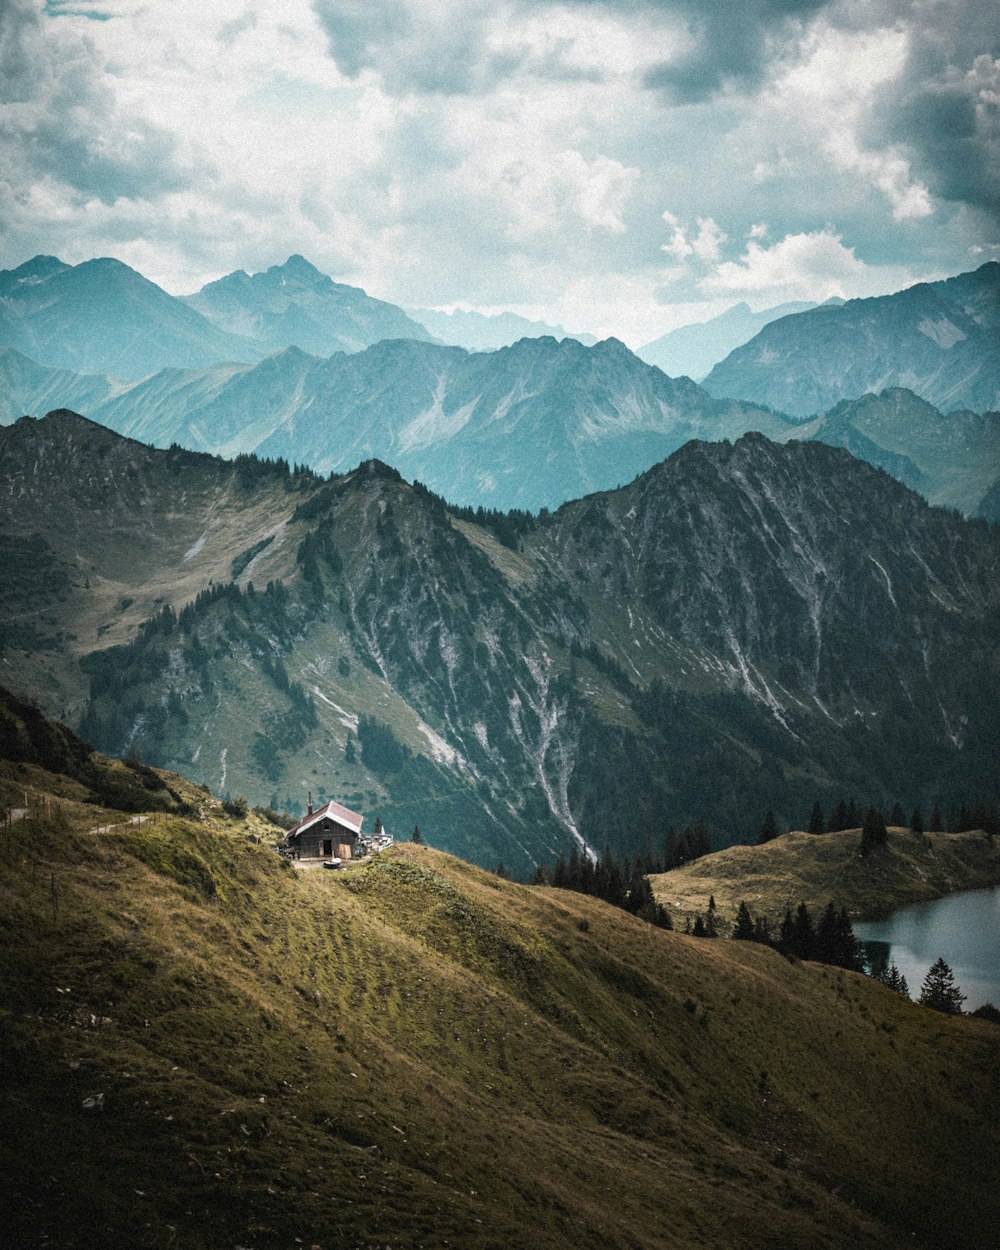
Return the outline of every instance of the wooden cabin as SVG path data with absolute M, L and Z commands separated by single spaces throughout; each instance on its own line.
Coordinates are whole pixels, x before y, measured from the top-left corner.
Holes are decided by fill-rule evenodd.
M 310 802 L 307 816 L 286 833 L 286 845 L 297 859 L 350 859 L 355 855 L 364 817 L 332 801 L 331 801 L 314 811 Z

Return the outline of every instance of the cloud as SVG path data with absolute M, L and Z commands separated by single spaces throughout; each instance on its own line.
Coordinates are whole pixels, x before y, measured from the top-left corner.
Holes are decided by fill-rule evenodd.
M 672 233 L 669 241 L 661 246 L 661 250 L 679 262 L 692 258 L 703 262 L 712 263 L 719 260 L 722 244 L 729 238 L 726 234 L 711 217 L 698 218 L 696 232 L 684 228 L 674 214 L 666 211 L 661 215 Z
M 944 1 L 934 13 L 935 25 L 911 31 L 909 55 L 898 81 L 888 85 L 872 112 L 868 132 L 871 140 L 899 143 L 933 195 L 968 206 L 1000 225 L 1000 6 L 978 0 Z
M 32 0 L 8 0 L 0 9 L 0 80 L 4 85 L 5 106 L 0 114 L 0 134 L 8 176 L 23 185 L 50 179 L 65 186 L 69 194 L 110 203 L 181 186 L 184 175 L 176 161 L 177 143 L 168 131 L 132 114 L 118 103 L 114 80 L 106 71 L 94 44 L 69 22 L 45 22 L 40 5 Z
M 646 86 L 663 92 L 672 102 L 685 104 L 704 103 L 728 87 L 746 91 L 757 87 L 764 81 L 769 64 L 801 35 L 804 26 L 829 4 L 831 0 L 743 0 L 736 9 L 727 4 L 707 3 L 703 0 L 664 0 L 644 6 L 667 14 L 683 23 L 689 34 L 689 48 L 679 55 L 648 70 L 645 76 Z
M 840 235 L 828 228 L 818 231 L 788 234 L 768 248 L 751 236 L 744 253 L 738 260 L 721 263 L 697 284 L 706 296 L 742 297 L 761 306 L 795 299 L 825 300 L 831 297 L 852 298 L 892 291 L 908 283 L 906 270 L 867 265 L 858 258 L 853 247 L 845 246 Z

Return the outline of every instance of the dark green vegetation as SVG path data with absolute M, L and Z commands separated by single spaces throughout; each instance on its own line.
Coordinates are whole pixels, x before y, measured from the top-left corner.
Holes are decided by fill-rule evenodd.
M 844 399 L 853 399 L 867 391 L 903 385 L 947 413 L 964 407 L 980 413 L 1000 408 L 1000 263 L 994 261 L 945 281 L 919 284 L 892 295 L 848 301 L 838 306 L 826 305 L 772 322 L 713 368 L 703 382 L 709 393 L 765 404 L 799 418 L 823 412 Z
M 29 815 L 0 840 L 0 1163 L 4 1178 L 4 1239 L 13 1246 L 88 1250 L 121 1245 L 202 1250 L 207 1246 L 442 1247 L 549 1250 L 791 1246 L 861 1250 L 988 1244 L 1000 1214 L 993 1172 L 1000 1141 L 1000 1032 L 988 1022 L 931 1013 L 858 974 L 787 960 L 753 943 L 705 941 L 663 931 L 581 894 L 514 885 L 424 847 L 404 845 L 344 874 L 297 872 L 260 843 L 262 822 L 226 818 L 216 800 L 170 777 L 197 818 L 161 815 L 137 825 L 92 806 L 80 782 L 9 761 L 0 765 L 0 806 L 29 800 Z
M 593 846 L 631 855 L 704 818 L 720 845 L 756 837 L 769 808 L 782 828 L 817 799 L 828 808 L 846 791 L 887 809 L 897 794 L 922 807 L 996 799 L 995 730 L 999 534 L 941 511 L 838 449 L 747 436 L 734 445 L 692 443 L 621 491 L 595 495 L 499 534 L 493 515 L 476 525 L 376 461 L 333 481 L 245 457 L 233 464 L 176 449 L 156 452 L 64 412 L 0 432 L 0 472 L 8 483 L 0 529 L 29 580 L 35 551 L 48 562 L 35 599 L 20 588 L 0 590 L 7 659 L 21 686 L 112 754 L 130 753 L 279 809 L 301 810 L 309 790 L 379 816 L 397 836 L 419 823 L 430 843 L 523 876 L 569 849 L 577 833 Z

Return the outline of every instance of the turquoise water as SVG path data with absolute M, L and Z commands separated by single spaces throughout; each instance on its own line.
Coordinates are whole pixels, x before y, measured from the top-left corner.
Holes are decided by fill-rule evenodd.
M 928 970 L 938 957 L 943 957 L 953 971 L 956 983 L 967 997 L 962 1009 L 968 1012 L 988 1001 L 1000 1008 L 1000 888 L 962 892 L 933 901 L 909 905 L 899 909 L 883 920 L 853 924 L 855 935 L 863 941 L 886 942 L 890 947 L 889 958 L 906 978 L 911 997 L 917 998 Z

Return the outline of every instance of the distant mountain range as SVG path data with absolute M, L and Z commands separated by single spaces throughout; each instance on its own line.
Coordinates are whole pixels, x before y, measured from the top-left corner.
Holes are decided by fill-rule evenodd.
M 293 255 L 284 264 L 250 276 L 241 269 L 205 286 L 183 301 L 225 332 L 255 340 L 271 353 L 293 346 L 316 356 L 328 356 L 335 352 L 356 352 L 384 339 L 411 339 L 432 341 L 432 334 L 394 305 L 370 297 L 361 289 L 332 281 L 300 255 Z
M 793 301 L 758 312 L 752 312 L 748 304 L 742 302 L 706 322 L 683 325 L 646 344 L 637 351 L 637 356 L 672 376 L 687 376 L 698 382 L 732 351 L 754 337 L 764 326 L 777 319 L 816 307 L 815 302 Z
M 165 368 L 191 368 L 226 362 L 254 362 L 289 346 L 325 355 L 335 351 L 356 351 L 388 337 L 430 340 L 432 336 L 397 307 L 368 297 L 362 290 L 334 282 L 298 255 L 256 276 L 237 271 L 184 299 L 174 297 L 120 261 L 104 258 L 70 266 L 53 257 L 39 256 L 15 269 L 0 272 L 0 346 L 12 347 L 40 363 L 84 373 L 106 373 L 133 381 Z
M 193 309 L 116 259 L 94 259 L 72 267 L 53 257 L 39 256 L 15 269 L 0 272 L 0 345 L 11 347 L 43 364 L 84 373 L 107 373 L 129 379 L 143 377 L 167 366 L 194 367 L 226 360 L 255 361 L 268 353 L 264 346 L 221 330 Z
M 504 509 L 554 507 L 570 498 L 628 481 L 691 438 L 732 438 L 752 429 L 783 438 L 795 427 L 787 419 L 751 405 L 716 400 L 688 379 L 671 380 L 611 339 L 588 349 L 573 339 L 527 339 L 490 354 L 410 340 L 387 340 L 358 353 L 319 359 L 292 347 L 253 366 L 219 366 L 198 370 L 166 370 L 129 387 L 106 380 L 55 378 L 42 370 L 32 382 L 30 362 L 0 355 L 0 370 L 20 386 L 18 405 L 7 391 L 6 413 L 40 411 L 65 384 L 64 406 L 89 397 L 86 414 L 124 434 L 165 447 L 172 443 L 229 456 L 250 451 L 309 465 L 319 472 L 342 471 L 371 456 L 383 460 L 456 502 Z
M 96 745 L 206 779 L 214 789 L 300 807 L 309 789 L 379 814 L 397 834 L 419 823 L 433 842 L 474 860 L 525 869 L 575 840 L 638 851 L 649 834 L 705 817 L 723 842 L 754 835 L 768 807 L 789 823 L 804 820 L 814 799 L 922 803 L 994 796 L 1000 532 L 929 507 L 908 489 L 838 448 L 746 435 L 734 444 L 693 441 L 622 490 L 592 495 L 539 520 L 457 514 L 376 460 L 329 482 L 275 465 L 148 448 L 65 411 L 0 430 L 1 666 Z
M 409 309 L 409 316 L 422 325 L 443 343 L 463 347 L 471 351 L 494 351 L 513 344 L 523 338 L 551 337 L 556 339 L 573 338 L 589 347 L 599 341 L 592 334 L 569 332 L 561 326 L 531 320 L 510 312 L 487 315 L 464 309 L 457 309 L 451 313 L 427 309 Z
M 799 418 L 820 414 L 840 401 L 891 387 L 905 387 L 945 412 L 966 408 L 982 413 L 1000 408 L 1000 262 L 989 262 L 977 270 L 941 282 L 917 285 L 890 296 L 850 301 L 840 306 L 824 306 L 773 321 L 714 367 L 704 380 L 705 388 L 714 395 L 764 404 Z
M 163 371 L 138 383 L 43 368 L 12 350 L 0 351 L 0 425 L 62 405 L 75 408 L 123 434 L 164 447 L 173 443 L 229 456 L 251 451 L 308 464 L 321 472 L 342 471 L 368 456 L 383 459 L 457 503 L 500 508 L 556 506 L 570 498 L 626 482 L 691 438 L 734 438 L 754 428 L 777 440 L 815 439 L 847 449 L 939 503 L 976 515 L 1000 473 L 1000 415 L 940 411 L 901 387 L 843 402 L 822 417 L 799 424 L 754 405 L 716 400 L 687 378 L 670 379 L 612 340 L 588 349 L 570 340 L 536 339 L 489 354 L 408 341 L 386 341 L 355 355 L 338 354 L 324 361 L 291 348 L 257 364 Z

